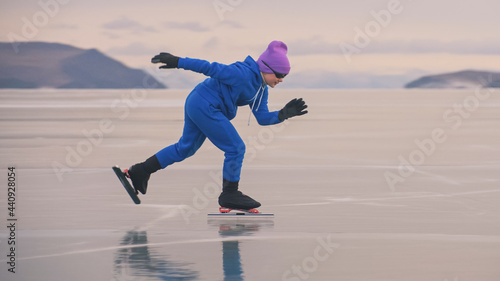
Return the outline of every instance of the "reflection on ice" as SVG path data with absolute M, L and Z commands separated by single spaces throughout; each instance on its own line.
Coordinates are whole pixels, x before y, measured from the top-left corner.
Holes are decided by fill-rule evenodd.
M 234 237 L 249 236 L 254 234 L 263 228 L 274 228 L 274 221 L 270 219 L 257 220 L 249 218 L 243 219 L 231 219 L 223 218 L 221 219 L 209 219 L 208 222 L 210 226 L 218 227 L 220 237 Z M 222 252 L 224 281 L 244 281 L 244 273 L 243 266 L 241 262 L 240 246 L 240 242 L 236 237 L 235 240 L 222 240 Z
M 174 257 L 165 253 L 165 248 L 157 246 L 172 244 L 170 242 L 162 243 L 152 243 L 148 242 L 148 232 L 143 230 L 132 230 L 127 232 L 121 240 L 121 242 L 114 254 L 113 275 L 113 281 L 138 280 L 199 280 L 203 278 L 198 271 L 192 269 L 195 265 L 184 262 L 176 261 Z M 244 280 L 244 265 L 241 257 L 246 255 L 244 252 L 240 252 L 240 247 L 244 241 L 258 232 L 263 229 L 271 229 L 275 226 L 272 219 L 257 220 L 253 219 L 208 219 L 208 225 L 210 230 L 216 230 L 221 238 L 223 280 L 233 280 L 235 281 Z M 218 242 L 217 239 L 207 239 L 206 242 Z M 247 253 L 249 260 L 253 257 L 253 253 Z
M 148 246 L 147 235 L 147 231 L 130 231 L 125 234 L 122 240 L 121 246 L 129 245 L 133 247 L 123 247 L 118 250 L 115 255 L 114 266 L 114 278 L 116 281 L 133 280 L 147 280 L 149 276 L 157 280 L 196 280 L 198 277 L 198 272 L 189 269 L 189 264 L 177 262 L 170 260 L 168 256 L 161 254 L 157 254 L 156 251 Z M 146 279 L 136 279 L 143 276 Z M 142 248 L 140 245 L 144 245 Z
M 224 280 L 231 280 L 238 281 L 243 280 L 243 271 L 241 261 L 239 246 L 239 241 L 222 241 L 223 259 L 223 264 Z

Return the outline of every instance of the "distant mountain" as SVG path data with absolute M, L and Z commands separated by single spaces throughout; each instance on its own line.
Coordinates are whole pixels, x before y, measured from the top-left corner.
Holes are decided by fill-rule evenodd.
M 465 71 L 436 75 L 425 76 L 420 78 L 405 85 L 405 88 L 465 88 L 488 87 L 500 87 L 500 73 L 498 72 L 475 71 L 471 70 L 465 70 Z
M 94 49 L 82 49 L 67 45 L 55 43 L 33 42 L 19 43 L 17 54 L 10 43 L 0 43 L 0 88 L 101 88 L 114 89 L 137 88 L 165 88 L 167 87 L 142 70 L 130 68 Z

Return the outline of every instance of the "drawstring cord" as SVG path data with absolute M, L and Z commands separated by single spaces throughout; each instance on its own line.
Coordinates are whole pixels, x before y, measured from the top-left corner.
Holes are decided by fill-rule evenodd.
M 263 93 L 265 86 L 263 83 L 259 88 L 255 95 L 250 101 L 254 100 L 253 101 L 253 105 L 252 103 L 251 109 L 248 120 L 248 126 L 250 125 L 251 115 L 253 111 L 255 104 L 255 103 L 260 92 L 262 91 L 262 95 L 260 97 L 259 102 L 256 109 L 257 110 L 259 109 L 263 95 Z

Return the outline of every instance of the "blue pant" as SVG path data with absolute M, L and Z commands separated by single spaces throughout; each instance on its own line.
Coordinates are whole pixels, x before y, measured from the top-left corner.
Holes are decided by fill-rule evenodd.
M 230 181 L 239 181 L 243 159 L 245 152 L 245 144 L 234 127 L 226 116 L 222 112 L 219 105 L 210 102 L 200 93 L 193 91 L 186 100 L 185 107 L 185 120 L 183 134 L 177 143 L 163 149 L 156 154 L 162 168 L 164 168 L 176 162 L 179 162 L 193 155 L 201 146 L 207 137 L 216 146 L 223 151 L 225 155 L 223 170 L 223 178 Z

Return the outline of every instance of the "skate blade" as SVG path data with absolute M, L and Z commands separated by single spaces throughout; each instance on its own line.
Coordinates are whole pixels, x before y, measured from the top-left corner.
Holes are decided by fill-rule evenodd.
M 233 209 L 222 207 L 219 208 L 219 213 L 210 213 L 209 212 L 208 217 L 274 217 L 274 214 L 270 213 L 262 213 L 260 212 L 256 209 L 243 210 L 239 209 Z
M 141 200 L 139 199 L 135 190 L 131 185 L 127 179 L 125 173 L 121 170 L 119 166 L 114 166 L 112 168 L 121 183 L 135 204 L 140 204 Z
M 209 217 L 228 218 L 247 218 L 245 217 L 254 218 L 260 218 L 264 217 L 269 218 L 274 218 L 274 214 L 272 213 L 256 213 L 238 212 L 230 212 L 226 213 L 208 213 L 207 216 Z
M 261 213 L 258 210 L 254 208 L 250 209 L 235 209 L 224 207 L 219 207 L 219 212 L 222 213 L 228 213 L 232 211 L 238 212 L 249 213 Z

